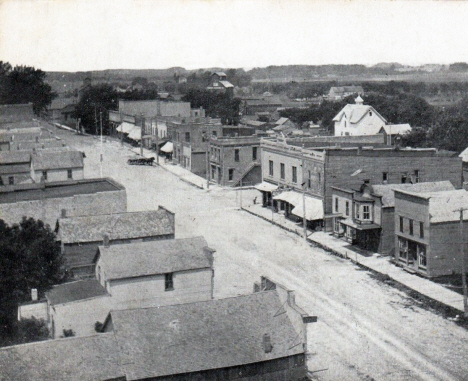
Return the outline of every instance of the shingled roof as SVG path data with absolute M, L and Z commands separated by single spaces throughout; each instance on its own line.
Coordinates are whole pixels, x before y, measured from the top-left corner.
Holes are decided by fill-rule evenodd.
M 162 208 L 155 211 L 149 211 L 133 212 L 99 215 L 64 218 L 59 219 L 59 226 L 58 239 L 65 244 L 71 243 L 94 242 L 103 241 L 103 234 L 107 234 L 110 240 L 140 238 L 174 234 L 174 229 L 172 213 Z
M 301 336 L 295 330 L 278 296 L 277 291 L 266 291 L 252 294 L 223 299 L 153 308 L 112 311 L 107 320 L 112 322 L 116 339 L 122 351 L 122 357 L 128 381 L 231 367 L 276 359 L 304 353 Z M 272 350 L 267 353 L 263 346 L 263 335 L 270 335 Z
M 25 163 L 30 163 L 31 159 L 31 151 L 0 151 L 0 165 L 5 165 Z
M 113 333 L 102 333 L 102 334 L 86 337 L 74 337 L 13 346 L 0 349 L 0 381 L 20 380 L 25 381 L 49 381 L 53 380 L 68 381 L 89 381 L 117 379 L 122 376 L 125 380 L 125 374 L 121 368 L 120 355 L 117 349 L 117 343 Z
M 107 247 L 103 246 L 99 246 L 98 257 L 95 259 L 101 261 L 101 265 L 105 270 L 106 278 L 110 280 L 182 271 L 207 268 L 211 268 L 213 264 L 213 254 L 214 250 L 210 249 L 206 241 L 203 237 L 193 237 L 193 238 L 150 241 L 128 244 L 111 245 Z
M 95 279 L 86 279 L 62 284 L 54 286 L 51 290 L 46 293 L 46 296 L 52 306 L 53 305 L 67 303 L 75 301 L 88 299 L 100 296 L 107 295 L 106 289 Z
M 79 151 L 71 150 L 65 149 L 67 150 L 55 151 L 39 151 L 33 155 L 33 166 L 35 170 L 49 170 L 56 169 L 77 168 L 81 168 L 84 166 L 83 161 L 83 153 Z
M 384 123 L 386 123 L 386 119 L 377 112 L 373 107 L 369 105 L 352 104 L 348 104 L 333 118 L 333 122 L 340 121 L 345 114 L 350 123 L 355 124 L 359 122 L 369 111 L 372 111 L 381 118 Z

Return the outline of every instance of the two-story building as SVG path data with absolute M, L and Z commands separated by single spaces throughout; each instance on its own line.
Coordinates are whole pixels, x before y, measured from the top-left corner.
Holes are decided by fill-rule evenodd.
M 409 271 L 431 278 L 445 275 L 460 274 L 462 270 L 462 255 L 465 255 L 465 264 L 468 259 L 466 249 L 462 252 L 460 248 L 462 242 L 468 242 L 468 213 L 462 211 L 468 209 L 468 192 L 462 189 L 436 192 L 418 193 L 408 190 L 395 190 L 395 256 L 397 263 Z M 464 221 L 462 227 L 462 234 L 460 234 L 460 220 Z
M 27 311 L 39 311 L 42 305 L 48 311 L 45 315 L 53 338 L 58 338 L 71 329 L 76 337 L 94 334 L 97 322 L 103 323 L 111 310 L 135 308 L 144 308 L 209 300 L 213 298 L 214 273 L 213 262 L 213 251 L 202 236 L 193 238 L 138 242 L 127 244 L 120 244 L 99 246 L 95 259 L 95 277 L 57 285 L 45 294 L 46 301 L 37 302 L 36 310 L 27 305 Z M 20 316 L 27 318 L 26 314 L 21 312 Z
M 61 251 L 67 268 L 75 278 L 94 276 L 94 260 L 98 246 L 103 244 L 103 240 L 107 239 L 112 244 L 121 244 L 164 239 L 173 239 L 175 232 L 175 221 L 173 213 L 160 206 L 157 210 L 134 212 L 115 213 L 85 216 L 66 217 L 66 214 L 56 222 L 57 239 L 61 244 Z
M 289 201 L 293 199 L 298 205 L 304 185 L 305 195 L 323 202 L 323 217 L 327 221 L 327 229 L 332 230 L 333 209 L 332 186 L 348 189 L 355 189 L 360 187 L 362 183 L 377 184 L 394 184 L 441 181 L 448 180 L 457 188 L 461 188 L 462 172 L 461 159 L 455 153 L 439 151 L 433 148 L 423 149 L 400 148 L 370 143 L 357 143 L 362 137 L 364 141 L 384 138 L 380 135 L 374 136 L 354 137 L 354 143 L 333 143 L 333 139 L 341 140 L 347 137 L 328 137 L 318 138 L 261 140 L 262 166 L 262 180 L 280 188 L 272 191 L 274 198 L 281 199 L 280 189 L 296 192 L 293 198 L 288 196 Z M 288 214 L 292 206 L 284 205 L 285 213 Z
M 395 229 L 394 218 L 395 201 L 394 190 L 405 190 L 418 193 L 422 192 L 451 190 L 455 189 L 449 181 L 442 181 L 438 182 L 426 182 L 411 184 L 386 184 L 378 185 L 362 184 L 359 189 L 345 189 L 333 186 L 333 234 L 360 248 L 385 255 L 394 255 Z
M 210 163 L 210 179 L 216 183 L 223 186 L 231 186 L 254 185 L 261 182 L 261 171 L 260 136 L 254 135 L 249 136 L 225 137 L 212 137 L 210 140 L 210 151 L 209 155 Z
M 355 99 L 355 104 L 348 104 L 333 118 L 334 126 L 334 132 L 335 136 L 373 135 L 379 133 L 381 129 L 386 123 L 386 119 L 382 116 L 371 106 L 363 104 L 363 99 L 359 96 Z
M 210 83 L 206 89 L 210 91 L 212 91 L 224 93 L 233 96 L 234 90 L 234 85 L 231 84 L 227 79 L 227 75 L 223 72 L 214 72 L 213 74 L 212 72 Z
M 0 151 L 0 186 L 19 184 L 27 182 L 32 182 L 31 161 L 31 151 Z

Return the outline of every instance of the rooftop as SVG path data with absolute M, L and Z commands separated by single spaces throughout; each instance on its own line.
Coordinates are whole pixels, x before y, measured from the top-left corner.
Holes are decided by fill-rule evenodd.
M 94 194 L 100 192 L 118 191 L 125 190 L 123 186 L 111 179 L 107 178 L 72 180 L 59 182 L 41 183 L 18 185 L 11 185 L 0 187 L 0 204 L 5 203 L 13 203 L 23 201 L 40 200 L 48 198 L 57 198 L 70 197 L 82 194 Z
M 408 124 L 387 124 L 382 126 L 382 129 L 389 135 L 403 134 L 408 132 L 412 130 L 411 126 Z
M 107 246 L 99 246 L 99 260 L 104 268 L 107 279 L 120 279 L 132 277 L 151 275 L 206 268 L 211 268 L 213 265 L 213 254 L 214 250 L 208 248 L 206 240 L 202 237 L 193 237 L 193 238 L 150 241 L 129 244 L 118 244 Z
M 76 337 L 45 341 L 7 347 L 0 349 L 0 381 L 22 380 L 27 381 L 48 381 L 52 380 L 69 381 L 82 381 L 111 380 L 126 376 L 122 370 L 120 358 L 116 340 L 113 333 L 100 333 L 102 334 L 86 337 Z
M 230 367 L 265 361 L 304 353 L 303 341 L 292 325 L 276 291 L 265 291 L 257 293 L 229 298 L 154 308 L 113 311 L 110 314 L 116 339 L 121 350 L 128 381 Z M 263 347 L 263 338 L 265 334 L 270 336 L 272 347 L 271 352 L 266 353 Z
M 13 164 L 26 163 L 30 163 L 31 159 L 31 152 L 29 151 L 0 151 L 0 165 Z
M 78 217 L 63 218 L 59 219 L 59 228 L 58 237 L 62 243 L 96 242 L 102 241 L 104 233 L 108 235 L 110 240 L 137 238 L 174 234 L 174 228 L 171 213 L 163 209 L 157 209 L 159 210 L 110 214 Z
M 93 298 L 99 296 L 107 295 L 106 289 L 95 279 L 86 279 L 58 285 L 55 286 L 45 294 L 51 305 L 55 305 Z
M 386 123 L 386 119 L 381 116 L 373 107 L 369 105 L 355 104 L 347 104 L 333 119 L 333 121 L 340 121 L 345 114 L 350 123 L 355 124 L 359 122 L 369 111 L 372 111 L 382 119 L 382 121 Z
M 33 161 L 33 166 L 35 170 L 51 170 L 55 169 L 76 168 L 81 168 L 84 166 L 83 159 L 84 156 L 82 152 L 74 150 L 70 150 L 65 150 L 55 151 L 43 150 L 37 151 L 37 153 L 32 155 Z

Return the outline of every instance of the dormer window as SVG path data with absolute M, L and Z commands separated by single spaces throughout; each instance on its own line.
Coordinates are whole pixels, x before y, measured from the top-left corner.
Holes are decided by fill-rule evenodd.
M 372 117 L 373 113 L 372 115 L 372 111 L 369 111 L 369 116 Z

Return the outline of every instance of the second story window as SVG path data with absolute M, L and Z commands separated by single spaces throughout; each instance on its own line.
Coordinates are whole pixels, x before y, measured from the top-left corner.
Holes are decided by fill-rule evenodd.
M 409 219 L 409 234 L 412 235 L 413 235 L 414 231 L 413 226 L 413 220 L 411 219 Z
M 349 211 L 350 213 L 349 206 L 349 201 L 346 201 L 346 205 L 345 203 L 346 208 L 345 212 L 346 216 L 349 216 Z
M 48 175 L 47 177 L 47 171 L 43 171 L 42 174 L 43 179 L 46 180 L 47 180 Z
M 370 220 L 370 206 L 368 205 L 363 205 L 363 220 Z
M 293 183 L 297 183 L 297 167 L 293 166 L 292 167 L 292 181 Z
M 424 223 L 422 222 L 419 223 L 420 227 L 420 238 L 424 238 Z
M 269 163 L 269 176 L 273 176 L 274 174 L 274 165 L 272 160 L 270 160 Z
M 280 165 L 280 176 L 283 181 L 285 178 L 285 165 L 286 164 L 282 163 Z
M 420 179 L 420 175 L 419 170 L 415 170 L 414 173 L 414 181 L 415 183 L 419 183 Z
M 232 181 L 233 180 L 234 170 L 235 169 L 229 169 L 229 181 Z
M 400 216 L 399 219 L 399 224 L 400 232 L 403 232 L 404 228 L 403 223 L 403 217 Z
M 68 170 L 67 171 L 67 177 L 68 179 L 72 179 L 73 178 L 72 174 L 72 170 L 70 169 Z
M 173 278 L 173 273 L 166 273 L 165 276 L 165 291 L 170 291 L 174 289 Z
M 235 149 L 234 153 L 235 161 L 238 162 L 240 161 L 240 156 L 239 151 L 240 151 L 239 149 Z
M 355 217 L 356 219 L 360 219 L 360 206 L 361 205 L 357 204 L 355 206 Z
M 185 142 L 190 143 L 190 132 L 186 132 L 185 135 Z
M 335 212 L 338 212 L 339 208 L 339 200 L 337 196 L 335 199 Z
M 311 188 L 311 172 L 309 169 L 308 174 L 308 188 Z
M 383 172 L 382 175 L 382 179 L 383 183 L 387 183 L 388 181 L 388 172 Z
M 253 147 L 252 150 L 252 160 L 255 161 L 257 160 L 257 147 Z
M 8 180 L 9 185 L 14 185 L 14 176 L 10 176 L 9 175 Z

